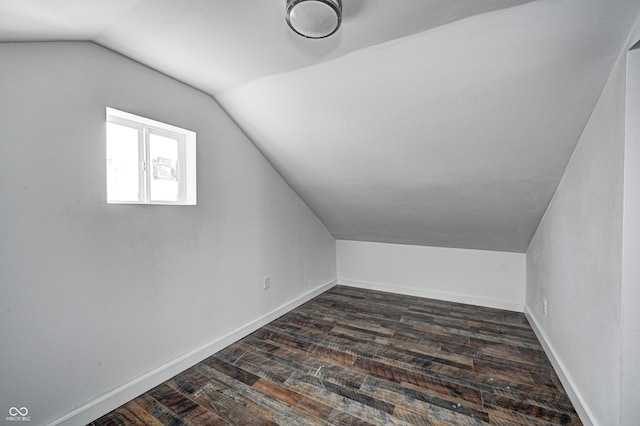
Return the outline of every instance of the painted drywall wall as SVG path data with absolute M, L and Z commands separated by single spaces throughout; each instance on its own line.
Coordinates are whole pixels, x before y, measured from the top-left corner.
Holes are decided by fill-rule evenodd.
M 154 370 L 203 347 L 297 299 L 335 281 L 335 239 L 211 97 L 92 43 L 0 44 L 0 403 L 1 421 L 11 406 L 27 407 L 33 424 L 48 424 L 97 399 L 108 399 L 130 381 L 155 375 Z M 105 114 L 106 105 L 197 132 L 198 206 L 107 205 L 106 203 Z M 89 420 L 81 413 L 67 421 L 74 424 Z M 262 291 L 264 275 L 271 276 L 271 289 Z
M 451 301 L 518 311 L 522 311 L 524 305 L 525 287 L 525 255 L 521 253 L 514 253 L 379 243 L 337 240 L 336 244 L 338 279 L 340 284 Z
M 532 240 L 527 253 L 527 286 L 525 311 L 534 323 L 561 372 L 560 376 L 582 418 L 587 424 L 620 425 L 621 365 L 622 335 L 621 318 L 622 235 L 625 125 L 625 80 L 626 50 L 616 64 L 570 160 L 555 194 Z M 547 314 L 544 313 L 544 300 L 547 300 Z
M 621 425 L 628 426 L 637 425 L 640 419 L 640 364 L 640 310 L 638 303 L 640 299 L 640 242 L 640 48 L 636 48 L 628 53 L 627 74 L 626 131 L 624 157 L 624 192 L 623 215 L 622 292 L 622 375 L 621 398 Z

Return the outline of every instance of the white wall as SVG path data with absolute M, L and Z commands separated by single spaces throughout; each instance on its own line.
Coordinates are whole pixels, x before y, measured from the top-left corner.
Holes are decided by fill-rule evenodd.
M 636 426 L 640 420 L 640 340 L 640 276 L 640 207 L 640 49 L 629 51 L 627 70 L 626 135 L 625 140 L 624 179 L 623 228 L 622 285 L 622 331 L 623 335 L 621 405 L 621 424 L 627 426 Z
M 28 407 L 33 424 L 49 424 L 78 409 L 68 423 L 79 424 L 105 412 L 185 368 L 229 342 L 335 282 L 335 240 L 218 105 L 206 95 L 92 43 L 37 43 L 33 44 L 0 44 L 0 408 L 3 418 L 10 406 Z M 198 203 L 197 207 L 110 205 L 105 202 L 105 106 L 112 107 L 197 131 Z M 262 276 L 271 275 L 271 290 L 262 291 Z
M 527 290 L 525 311 L 530 318 L 547 348 L 565 386 L 582 418 L 587 424 L 620 425 L 620 408 L 622 365 L 621 289 L 622 271 L 623 199 L 625 127 L 625 82 L 626 50 L 620 57 L 582 134 L 555 194 L 532 240 L 527 253 Z M 548 300 L 548 313 L 544 314 L 544 299 Z
M 525 288 L 525 254 L 513 253 L 378 243 L 337 240 L 337 258 L 338 280 L 340 284 L 418 296 L 518 311 L 523 311 Z

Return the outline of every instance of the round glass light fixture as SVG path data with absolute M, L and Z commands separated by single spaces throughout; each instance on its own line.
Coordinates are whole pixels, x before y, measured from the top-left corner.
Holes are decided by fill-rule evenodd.
M 341 0 L 287 0 L 286 13 L 286 20 L 291 29 L 301 36 L 308 38 L 316 39 L 328 37 L 337 31 L 341 23 L 342 4 Z

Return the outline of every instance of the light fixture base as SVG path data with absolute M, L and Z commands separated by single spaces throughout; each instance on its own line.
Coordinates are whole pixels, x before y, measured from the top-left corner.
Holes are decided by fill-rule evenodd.
M 342 0 L 287 0 L 286 9 L 286 20 L 291 29 L 298 34 L 304 37 L 312 39 L 319 39 L 327 37 L 335 33 L 340 27 L 342 16 Z

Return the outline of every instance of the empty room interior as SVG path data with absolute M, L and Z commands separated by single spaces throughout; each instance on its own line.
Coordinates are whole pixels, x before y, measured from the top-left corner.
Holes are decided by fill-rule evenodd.
M 639 425 L 640 417 L 640 0 L 91 0 L 0 0 L 0 423 L 44 425 L 207 425 L 211 424 L 328 425 Z

